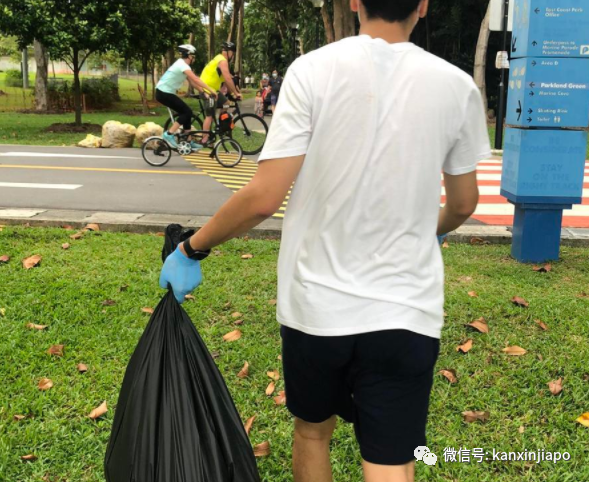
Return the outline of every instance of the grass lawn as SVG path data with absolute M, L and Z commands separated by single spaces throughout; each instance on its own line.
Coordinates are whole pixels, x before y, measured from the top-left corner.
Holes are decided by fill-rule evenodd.
M 589 326 L 587 322 L 589 281 L 589 250 L 562 248 L 562 262 L 554 263 L 550 273 L 539 273 L 510 259 L 507 246 L 452 245 L 443 251 L 447 268 L 447 320 L 437 369 L 456 369 L 458 383 L 452 384 L 436 374 L 431 407 L 428 447 L 439 457 L 436 468 L 417 463 L 417 480 L 476 482 L 579 482 L 589 480 L 589 429 L 574 420 L 589 409 Z M 14 482 L 60 481 L 93 482 L 104 481 L 102 465 L 124 369 L 149 318 L 140 308 L 156 306 L 163 293 L 157 286 L 163 237 L 106 233 L 88 233 L 79 241 L 70 240 L 71 230 L 4 227 L 0 235 L 0 254 L 12 257 L 8 264 L 0 264 L 0 356 L 4 361 L 0 366 L 0 480 Z M 257 460 L 264 482 L 290 482 L 291 419 L 285 407 L 278 407 L 264 393 L 269 381 L 266 371 L 279 368 L 280 339 L 275 317 L 276 262 L 279 245 L 278 241 L 236 240 L 221 247 L 203 265 L 205 283 L 185 307 L 211 351 L 219 351 L 218 365 L 225 377 L 243 419 L 257 415 L 250 436 L 253 444 L 270 441 L 271 455 Z M 443 454 L 445 447 L 507 451 L 569 451 L 570 462 L 533 464 L 522 462 L 444 463 Z M 361 482 L 360 457 L 350 426 L 339 423 L 332 445 L 335 481 Z M 221 336 L 235 329 L 233 312 L 241 312 L 243 338 L 233 343 L 224 342 Z M 489 421 L 466 424 L 461 413 L 468 410 L 490 411 Z M 464 325 L 482 316 L 487 320 L 491 332 L 482 335 Z M 24 271 L 20 260 L 35 253 L 44 257 L 39 267 Z M 86 416 L 106 399 L 110 411 L 95 422 Z M 550 394 L 547 383 L 560 377 L 564 379 L 564 390 L 558 397 Z M 509 356 L 501 352 L 508 345 L 517 345 L 528 350 L 524 356 Z M 63 358 L 48 355 L 46 349 L 55 344 L 66 345 Z M 468 354 L 457 353 L 456 347 L 470 337 L 475 344 Z M 55 386 L 46 392 L 36 387 L 42 377 L 50 378 Z M 527 299 L 530 308 L 520 308 L 509 302 L 515 295 Z M 250 376 L 242 380 L 236 376 L 246 361 L 250 364 Z M 27 329 L 27 322 L 49 326 L 43 331 Z M 80 375 L 75 368 L 79 362 L 88 365 L 88 372 Z M 19 457 L 31 453 L 39 459 L 24 463 Z M 543 332 L 533 320 L 542 320 L 550 328 Z M 241 260 L 244 253 L 254 254 L 253 260 Z M 102 305 L 107 298 L 116 302 L 112 307 Z M 68 251 L 60 247 L 65 241 L 72 245 Z M 15 414 L 27 417 L 15 422 Z

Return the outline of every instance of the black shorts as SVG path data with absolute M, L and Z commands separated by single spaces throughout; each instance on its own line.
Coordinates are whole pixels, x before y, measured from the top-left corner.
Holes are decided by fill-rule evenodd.
M 190 107 L 176 95 L 164 92 L 156 88 L 156 100 L 163 105 L 170 108 L 178 114 L 177 121 L 183 126 L 184 130 L 190 130 L 193 113 Z
M 310 423 L 321 423 L 335 415 L 353 423 L 363 459 L 370 463 L 381 465 L 403 465 L 415 459 L 414 452 L 416 447 L 426 445 L 426 425 L 434 368 L 439 352 L 439 340 L 404 330 L 390 330 L 350 336 L 330 337 L 313 336 L 281 326 L 283 366 L 287 406 L 291 413 L 296 417 Z
M 200 94 L 200 98 L 204 101 L 205 105 L 205 113 L 207 117 L 214 117 L 216 108 L 221 109 L 230 102 L 226 96 L 219 92 L 217 95 L 217 100 L 214 107 L 209 107 L 208 100 L 204 94 Z

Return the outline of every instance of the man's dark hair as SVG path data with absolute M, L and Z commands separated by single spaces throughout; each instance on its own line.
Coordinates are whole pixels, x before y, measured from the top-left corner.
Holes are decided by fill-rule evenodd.
M 369 20 L 376 19 L 381 19 L 390 22 L 402 22 L 408 19 L 412 13 L 416 11 L 421 1 L 422 0 L 362 0 L 366 10 L 367 14 Z

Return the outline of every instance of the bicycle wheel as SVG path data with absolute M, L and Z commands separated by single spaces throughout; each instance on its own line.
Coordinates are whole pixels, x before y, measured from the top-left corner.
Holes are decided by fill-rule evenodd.
M 233 167 L 239 164 L 243 156 L 242 148 L 236 140 L 226 137 L 221 139 L 216 143 L 213 151 L 216 159 L 223 167 Z
M 196 129 L 194 130 L 201 130 L 203 126 L 203 122 L 199 116 L 198 115 L 194 115 L 191 119 L 191 125 L 195 127 Z M 164 131 L 168 131 L 172 123 L 171 119 L 169 117 L 164 125 Z M 178 116 L 174 116 L 174 120 L 177 120 Z
M 160 137 L 150 137 L 143 142 L 142 149 L 142 156 L 147 163 L 153 166 L 159 167 L 165 165 L 170 159 L 172 154 L 172 150 L 168 143 Z
M 232 138 L 238 141 L 242 148 L 244 155 L 254 155 L 260 153 L 265 143 L 268 132 L 268 126 L 262 118 L 252 114 L 240 114 L 234 118 L 233 122 L 235 126 L 232 132 Z

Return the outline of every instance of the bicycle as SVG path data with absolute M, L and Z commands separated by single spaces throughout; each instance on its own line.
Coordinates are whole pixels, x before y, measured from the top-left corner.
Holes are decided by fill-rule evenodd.
M 215 122 L 215 129 L 210 131 L 198 130 L 191 130 L 175 134 L 177 147 L 172 147 L 161 136 L 153 136 L 148 138 L 143 142 L 142 149 L 142 155 L 145 161 L 152 166 L 159 167 L 163 166 L 169 162 L 173 151 L 183 156 L 189 155 L 196 151 L 192 148 L 191 141 L 202 144 L 202 139 L 206 133 L 209 137 L 205 147 L 210 147 L 212 150 L 208 157 L 213 158 L 224 167 L 235 167 L 240 163 L 243 157 L 243 151 L 241 146 L 238 141 L 232 139 L 229 132 L 222 131 L 220 122 Z M 174 118 L 173 112 L 168 108 L 170 118 L 166 124 L 168 127 Z
M 239 106 L 239 102 L 235 99 L 229 98 L 234 104 L 227 107 L 233 108 L 232 116 L 235 127 L 232 132 L 230 137 L 238 141 L 242 148 L 243 154 L 248 155 L 254 155 L 260 153 L 265 143 L 269 128 L 264 119 L 254 114 L 246 113 L 242 113 Z M 193 95 L 189 97 L 198 99 L 200 108 L 200 112 L 194 114 L 191 120 L 191 125 L 198 126 L 202 129 L 203 125 L 203 118 L 206 117 L 203 101 L 198 95 Z M 168 130 L 171 124 L 175 123 L 176 116 L 167 120 L 164 129 Z M 214 124 L 219 125 L 215 116 L 213 119 Z

